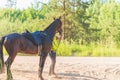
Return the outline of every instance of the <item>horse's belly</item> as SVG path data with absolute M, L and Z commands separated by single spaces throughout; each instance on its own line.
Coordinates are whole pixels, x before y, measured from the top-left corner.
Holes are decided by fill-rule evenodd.
M 39 53 L 38 52 L 38 51 L 37 47 L 32 46 L 28 46 L 24 51 L 24 53 L 33 54 Z

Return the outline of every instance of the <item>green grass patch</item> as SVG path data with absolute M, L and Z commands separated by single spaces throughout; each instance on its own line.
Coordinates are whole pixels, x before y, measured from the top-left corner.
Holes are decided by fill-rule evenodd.
M 114 45 L 110 46 L 112 45 L 98 44 L 94 44 L 94 43 L 87 45 L 83 45 L 75 43 L 76 42 L 70 43 L 66 41 L 65 41 L 61 42 L 61 43 L 57 51 L 57 55 L 60 56 L 98 56 L 96 57 L 102 56 L 109 57 L 107 56 L 111 57 L 115 57 L 120 56 L 120 47 L 115 46 L 117 45 Z

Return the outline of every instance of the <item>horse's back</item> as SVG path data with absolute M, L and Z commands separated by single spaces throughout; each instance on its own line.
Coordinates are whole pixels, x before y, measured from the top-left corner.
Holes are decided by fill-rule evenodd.
M 5 36 L 7 39 L 13 39 L 17 38 L 21 36 L 19 33 L 11 33 L 13 34 L 9 34 Z
M 18 41 L 19 39 L 20 41 L 21 35 L 17 33 L 11 33 L 13 34 L 9 34 L 5 36 L 4 44 L 12 44 L 12 45 Z
M 22 35 L 18 33 L 14 33 L 12 34 L 8 34 L 10 35 L 5 36 L 4 47 L 5 45 L 6 50 L 11 50 L 9 51 L 17 52 L 30 53 L 36 53 L 37 49 L 37 47 L 29 40 Z
M 15 45 L 14 44 L 20 45 L 18 44 L 23 45 L 24 45 L 32 43 L 32 42 L 27 39 L 27 38 L 22 35 L 18 33 L 13 33 L 5 36 L 5 39 L 4 43 Z

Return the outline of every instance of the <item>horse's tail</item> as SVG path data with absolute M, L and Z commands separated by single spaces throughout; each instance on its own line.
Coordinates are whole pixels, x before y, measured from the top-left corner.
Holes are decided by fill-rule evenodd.
M 5 39 L 5 35 L 4 37 L 1 37 L 0 40 L 0 73 L 4 72 L 4 62 L 3 49 L 3 44 Z

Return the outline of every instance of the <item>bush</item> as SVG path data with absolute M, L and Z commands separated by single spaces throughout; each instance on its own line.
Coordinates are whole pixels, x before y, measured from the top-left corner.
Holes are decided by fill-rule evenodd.
M 115 56 L 113 57 L 118 56 L 120 56 L 119 52 L 120 54 L 120 48 L 118 47 L 116 46 L 118 45 L 112 45 L 112 46 L 104 44 L 99 44 L 101 43 L 98 44 L 92 43 L 88 45 L 84 45 L 78 44 L 74 42 L 70 43 L 67 41 L 62 41 L 57 51 L 57 55 L 60 56 L 93 56 L 91 57 L 100 56 L 106 56 L 107 58 L 107 56 L 111 57 Z

